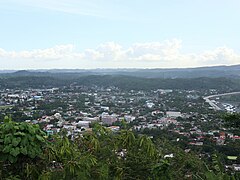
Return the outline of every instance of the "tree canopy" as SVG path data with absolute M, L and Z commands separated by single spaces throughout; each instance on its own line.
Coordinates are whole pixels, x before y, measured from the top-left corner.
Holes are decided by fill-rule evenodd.
M 144 179 L 192 179 L 207 179 L 211 180 L 211 177 L 225 177 L 230 178 L 231 176 L 218 169 L 218 171 L 212 171 L 206 168 L 203 161 L 199 159 L 196 155 L 187 153 L 180 149 L 171 145 L 171 143 L 158 140 L 154 144 L 151 138 L 145 135 L 136 135 L 131 130 L 123 129 L 118 132 L 114 132 L 98 124 L 94 124 L 92 130 L 73 138 L 67 137 L 65 132 L 63 131 L 53 136 L 48 136 L 40 129 L 38 125 L 34 125 L 23 122 L 14 122 L 10 119 L 6 117 L 4 123 L 0 124 L 0 179 L 40 179 L 44 180 L 59 179 Z M 174 154 L 172 158 L 165 158 L 170 153 Z

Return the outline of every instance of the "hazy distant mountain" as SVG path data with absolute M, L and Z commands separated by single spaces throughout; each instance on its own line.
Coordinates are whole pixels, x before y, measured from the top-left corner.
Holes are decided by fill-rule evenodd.
M 44 87 L 55 87 L 73 84 L 89 86 L 90 87 L 95 85 L 105 87 L 114 86 L 128 90 L 134 89 L 139 90 L 147 90 L 163 88 L 178 89 L 218 89 L 227 92 L 240 90 L 240 65 L 233 66 L 203 67 L 198 68 L 168 69 L 94 69 L 90 70 L 76 69 L 68 69 L 34 70 L 22 70 L 0 74 L 0 88 L 33 87 L 37 88 Z
M 0 72 L 1 73 L 7 74 L 12 73 L 12 75 L 48 75 L 55 76 L 61 74 L 61 76 L 69 76 L 76 77 L 90 75 L 123 75 L 140 77 L 151 78 L 187 78 L 210 77 L 216 78 L 217 77 L 239 78 L 240 76 L 240 65 L 236 65 L 232 66 L 214 66 L 210 67 L 188 68 L 176 68 L 162 69 L 158 68 L 154 69 L 92 69 L 88 70 L 84 69 L 57 69 L 43 70 L 45 69 L 37 70 L 32 70 L 10 71 L 12 70 L 7 71 L 5 70 Z
M 15 71 L 10 73 L 2 73 L 2 75 L 13 76 L 48 76 L 50 73 L 46 71 L 41 72 L 43 71 L 34 70 L 36 71 L 24 70 L 17 70 L 19 71 Z
M 32 74 L 32 72 L 25 70 L 18 70 L 20 71 L 13 72 L 13 74 L 20 75 L 28 75 Z

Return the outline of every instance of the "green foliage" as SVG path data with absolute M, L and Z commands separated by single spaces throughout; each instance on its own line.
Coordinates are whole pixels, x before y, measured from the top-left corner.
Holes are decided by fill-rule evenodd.
M 19 123 L 11 121 L 11 118 L 5 117 L 4 123 L 0 125 L 0 162 L 2 162 L 2 167 L 5 166 L 9 169 L 3 170 L 7 173 L 23 172 L 23 170 L 28 163 L 35 161 L 40 158 L 43 154 L 43 148 L 46 143 L 46 141 L 44 137 L 45 133 L 39 129 L 38 125 L 33 125 L 26 123 Z
M 160 152 L 165 155 L 168 154 L 173 154 L 173 158 L 167 158 L 167 164 L 165 162 L 165 166 L 168 164 L 168 168 L 167 170 L 168 174 L 168 178 L 166 179 L 188 179 L 188 177 L 192 177 L 195 174 L 203 174 L 205 170 L 204 169 L 205 167 L 203 161 L 196 156 L 195 154 L 191 153 L 192 152 L 187 153 L 180 148 L 174 145 L 170 142 L 164 139 L 162 140 L 158 139 L 155 143 L 157 146 Z
M 111 178 L 120 179 L 126 179 L 133 178 L 138 179 L 143 177 L 147 178 L 150 177 L 155 166 L 155 162 L 159 162 L 159 157 L 153 144 L 150 139 L 145 136 L 137 137 L 131 132 L 125 130 L 117 134 L 113 133 L 107 129 L 97 124 L 95 124 L 92 132 L 84 134 L 83 136 L 79 136 L 74 142 L 70 141 L 66 136 L 54 136 L 54 142 L 48 144 L 45 150 L 43 158 L 45 167 L 39 173 L 38 178 L 41 179 L 113 179 Z
M 5 161 L 10 161 L 8 162 L 13 163 L 17 162 L 18 158 L 23 156 L 25 157 L 32 158 L 39 157 L 42 153 L 42 148 L 41 150 L 42 145 L 45 141 L 44 137 L 42 137 L 46 134 L 42 132 L 37 125 L 31 125 L 27 123 L 17 123 L 12 121 L 6 117 L 3 124 L 0 127 L 0 160 Z
M 168 141 L 158 141 L 154 144 L 148 136 L 144 135 L 135 135 L 132 131 L 124 129 L 117 132 L 113 132 L 106 128 L 98 124 L 93 124 L 93 128 L 91 132 L 87 132 L 79 136 L 73 140 L 69 140 L 63 132 L 51 137 L 51 142 L 47 142 L 43 132 L 40 130 L 38 126 L 25 123 L 12 122 L 7 116 L 4 123 L 0 127 L 0 141 L 1 161 L 0 178 L 11 179 L 31 179 L 50 180 L 57 179 L 61 180 L 68 179 L 76 180 L 81 179 L 151 179 L 161 180 L 182 179 L 192 178 L 209 180 L 214 179 L 221 179 L 223 180 L 234 179 L 233 177 L 225 173 L 217 156 L 213 156 L 213 170 L 204 167 L 204 163 L 193 154 L 185 152 L 179 148 L 172 146 Z M 163 156 L 172 152 L 175 157 L 166 159 Z
M 224 116 L 225 124 L 226 127 L 240 129 L 240 114 L 238 113 L 235 113 L 231 114 L 227 114 Z
M 115 86 L 125 90 L 150 90 L 162 88 L 165 89 L 216 89 L 223 90 L 225 91 L 230 89 L 239 90 L 239 82 L 236 82 L 233 80 L 225 78 L 208 78 L 206 77 L 189 79 L 177 78 L 170 79 L 158 78 L 146 78 L 130 76 L 125 76 L 121 75 L 115 76 L 111 75 L 107 75 L 97 76 L 93 75 L 91 76 L 86 76 L 80 77 L 77 79 L 77 83 L 88 86 L 95 85 L 102 87 L 104 87 Z
M 176 76 L 167 79 L 163 77 L 159 76 L 148 78 L 151 76 L 136 77 L 134 74 L 127 76 L 125 71 L 123 75 L 89 75 L 87 74 L 83 75 L 76 73 L 77 74 L 72 73 L 68 74 L 67 73 L 61 74 L 56 73 L 48 74 L 38 74 L 31 73 L 21 76 L 19 74 L 15 74 L 9 75 L 5 77 L 0 77 L 0 83 L 3 88 L 13 88 L 17 87 L 26 88 L 33 87 L 31 88 L 52 87 L 59 87 L 69 85 L 76 82 L 76 85 L 80 85 L 91 86 L 96 85 L 100 87 L 104 87 L 115 86 L 125 90 L 149 90 L 162 88 L 165 89 L 218 89 L 222 91 L 226 91 L 230 90 L 232 91 L 239 90 L 239 80 L 230 79 L 221 77 L 217 77 L 211 78 L 202 76 L 198 77 L 190 76 L 193 78 L 181 78 Z M 144 74 L 140 73 L 141 76 Z
M 212 157 L 213 168 L 211 170 L 206 164 L 205 167 L 206 169 L 204 174 L 202 175 L 195 175 L 194 178 L 198 180 L 238 180 L 239 178 L 235 172 L 235 174 L 231 174 L 224 171 L 224 168 L 221 162 L 220 161 L 219 157 L 215 154 L 213 154 Z

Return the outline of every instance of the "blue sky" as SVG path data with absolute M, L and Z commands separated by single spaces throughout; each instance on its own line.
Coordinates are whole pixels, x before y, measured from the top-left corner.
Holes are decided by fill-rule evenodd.
M 0 69 L 77 68 L 154 68 L 177 67 L 193 67 L 200 66 L 240 64 L 240 52 L 239 47 L 240 33 L 240 1 L 238 0 L 158 0 L 40 0 L 36 1 L 30 0 L 0 0 Z

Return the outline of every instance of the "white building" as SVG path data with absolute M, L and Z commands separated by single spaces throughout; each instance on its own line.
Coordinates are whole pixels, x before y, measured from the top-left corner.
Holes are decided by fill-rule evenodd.
M 125 115 L 124 118 L 128 123 L 136 119 L 136 117 L 129 115 Z
M 166 114 L 167 117 L 175 118 L 180 117 L 182 116 L 181 112 L 173 111 L 167 111 Z
M 84 127 L 89 128 L 89 123 L 90 125 L 91 121 L 79 121 L 77 124 L 78 127 Z

